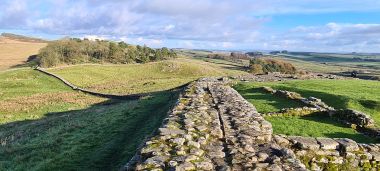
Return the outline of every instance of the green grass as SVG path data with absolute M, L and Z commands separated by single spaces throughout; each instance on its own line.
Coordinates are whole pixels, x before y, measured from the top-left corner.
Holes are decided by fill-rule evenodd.
M 39 93 L 63 92 L 69 92 L 71 89 L 66 86 L 62 84 L 54 78 L 33 70 L 29 69 L 21 69 L 19 70 L 15 70 L 0 72 L 0 100 L 5 100 L 10 98 L 24 96 L 28 96 Z
M 72 90 L 63 84 L 58 80 L 54 78 L 30 69 L 22 69 L 18 70 L 0 72 L 0 124 L 23 120 L 38 119 L 42 117 L 49 112 L 59 112 L 78 109 L 85 108 L 92 104 L 106 100 L 98 97 L 91 96 L 78 92 Z
M 375 61 L 369 62 L 371 61 L 365 61 L 355 60 L 354 58 L 378 60 L 380 59 L 380 55 L 370 54 L 339 54 L 317 53 L 309 53 L 305 54 L 282 54 L 277 57 L 281 58 L 293 63 L 297 68 L 309 71 L 327 73 L 333 73 L 342 74 L 342 72 L 350 72 L 354 70 L 365 71 L 371 72 L 366 74 L 362 73 L 357 76 L 367 79 L 371 79 L 375 76 L 380 76 L 380 63 Z
M 375 120 L 377 125 L 380 125 L 380 82 L 376 81 L 362 80 L 294 80 L 296 81 L 275 82 L 259 83 L 255 83 L 251 85 L 258 86 L 269 86 L 275 89 L 287 90 L 292 91 L 299 93 L 304 97 L 308 97 L 313 96 L 322 99 L 325 103 L 338 109 L 344 109 L 348 108 L 358 110 L 366 113 L 370 115 Z
M 245 84 L 239 84 L 233 87 L 246 99 L 255 106 L 258 112 L 262 113 L 275 112 L 279 111 L 284 108 L 290 108 L 300 107 L 304 106 L 296 101 L 289 100 L 281 97 L 275 96 L 271 94 L 264 91 L 260 86 Z
M 272 123 L 273 129 L 275 134 L 280 134 L 301 136 L 314 137 L 344 138 L 349 138 L 361 143 L 379 143 L 373 139 L 358 133 L 353 129 L 349 128 L 346 126 L 331 119 L 330 117 L 319 114 L 312 114 L 304 116 L 280 117 L 265 117 L 265 119 Z
M 279 97 L 263 92 L 259 87 L 265 86 L 269 86 L 275 89 L 293 91 L 299 93 L 304 97 L 314 96 L 315 97 L 320 98 L 329 105 L 339 109 L 351 108 L 370 114 L 375 120 L 378 126 L 380 122 L 380 90 L 380 83 L 376 81 L 360 80 L 295 80 L 297 81 L 271 82 L 240 83 L 234 87 L 239 93 L 256 107 L 258 111 L 264 113 L 277 111 L 283 108 L 302 106 L 296 102 Z M 373 140 L 358 133 L 352 129 L 341 124 L 332 118 L 315 115 L 310 116 L 296 117 L 268 117 L 267 119 L 272 123 L 275 133 L 278 133 L 290 135 L 296 135 L 318 137 L 347 137 L 362 142 L 373 141 Z
M 0 125 L 0 138 L 3 144 L 0 149 L 0 170 L 106 170 L 117 170 L 133 156 L 138 146 L 143 140 L 148 135 L 160 125 L 167 112 L 177 97 L 177 93 L 165 92 L 140 101 L 118 102 L 114 102 L 110 101 L 102 104 L 97 104 L 85 109 L 75 111 L 56 113 L 51 113 L 38 120 L 30 121 L 23 121 Z
M 183 58 L 178 59 L 144 64 L 112 65 L 82 65 L 50 69 L 49 71 L 57 74 L 61 76 L 76 85 L 80 87 L 102 92 L 120 94 L 129 94 L 167 90 L 184 84 L 201 77 L 214 76 L 231 75 L 244 74 L 245 72 L 229 68 L 216 64 L 206 63 L 201 61 Z

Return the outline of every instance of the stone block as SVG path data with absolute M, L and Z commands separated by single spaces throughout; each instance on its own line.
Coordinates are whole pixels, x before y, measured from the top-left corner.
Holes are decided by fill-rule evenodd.
M 336 138 L 335 140 L 339 143 L 344 151 L 358 151 L 359 149 L 359 148 L 358 144 L 354 141 L 350 139 L 346 138 Z
M 334 150 L 339 149 L 339 143 L 334 140 L 335 139 L 327 138 L 316 138 L 317 141 L 320 145 L 321 149 L 326 150 Z
M 296 145 L 297 146 L 301 149 L 310 150 L 317 150 L 321 147 L 320 146 L 316 140 L 315 138 L 309 137 L 290 136 L 289 139 L 291 139 L 291 141 L 293 141 Z

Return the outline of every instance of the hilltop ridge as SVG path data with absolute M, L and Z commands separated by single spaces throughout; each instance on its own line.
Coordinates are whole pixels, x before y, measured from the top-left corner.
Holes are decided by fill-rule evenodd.
M 39 38 L 32 37 L 28 36 L 21 35 L 10 33 L 1 33 L 0 38 L 0 39 L 5 38 L 12 40 L 24 42 L 41 43 L 45 43 L 49 42 L 49 41 Z

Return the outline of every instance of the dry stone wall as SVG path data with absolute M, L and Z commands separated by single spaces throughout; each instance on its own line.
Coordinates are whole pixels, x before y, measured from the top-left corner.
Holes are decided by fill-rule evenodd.
M 155 136 L 146 141 L 142 147 L 133 158 L 122 170 L 224 170 L 273 170 L 277 171 L 288 170 L 371 170 L 376 170 L 380 168 L 380 144 L 359 144 L 349 139 L 316 138 L 276 135 L 272 135 L 272 126 L 257 111 L 253 105 L 244 99 L 233 89 L 227 85 L 224 79 L 220 80 L 211 78 L 197 80 L 190 84 L 182 94 L 174 108 L 170 111 L 166 120 Z
M 272 140 L 272 125 L 264 119 L 249 102 L 245 101 L 235 90 L 216 79 L 201 79 L 189 85 L 177 104 L 170 113 L 162 128 L 160 128 L 157 135 L 148 140 L 145 144 L 132 160 L 122 169 L 127 170 L 255 170 L 306 170 L 304 165 L 298 160 L 292 150 L 280 146 Z

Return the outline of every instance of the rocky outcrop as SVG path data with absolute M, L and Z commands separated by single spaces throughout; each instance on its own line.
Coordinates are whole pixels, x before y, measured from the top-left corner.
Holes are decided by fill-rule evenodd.
M 249 102 L 245 101 L 234 89 L 215 79 L 201 79 L 191 84 L 183 94 L 178 103 L 169 114 L 163 127 L 159 129 L 158 134 L 147 141 L 143 147 L 128 165 L 123 170 L 243 170 L 256 169 L 279 170 L 305 170 L 305 166 L 296 158 L 292 150 L 278 145 L 272 139 L 272 129 L 271 124 L 264 119 Z

